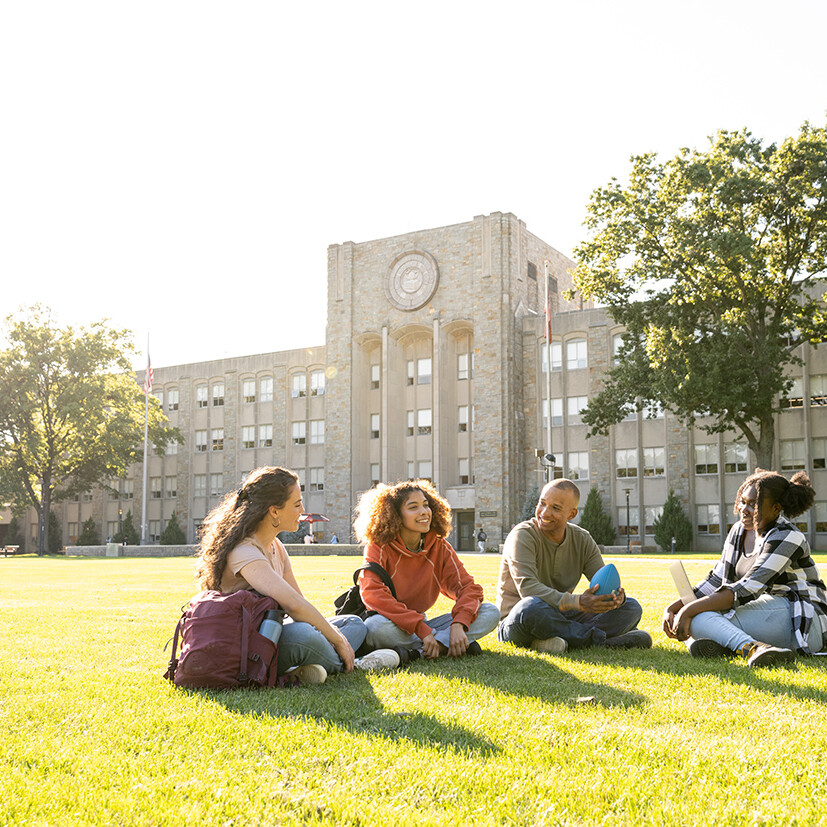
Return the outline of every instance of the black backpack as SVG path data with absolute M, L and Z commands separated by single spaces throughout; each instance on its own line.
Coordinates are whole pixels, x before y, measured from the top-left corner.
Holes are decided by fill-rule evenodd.
M 366 608 L 361 598 L 360 590 L 357 584 L 359 573 L 364 570 L 371 571 L 378 575 L 396 599 L 396 592 L 391 577 L 382 566 L 374 562 L 368 562 L 355 570 L 353 576 L 354 585 L 336 598 L 334 602 L 336 616 L 349 614 L 356 615 L 363 619 L 378 613 Z

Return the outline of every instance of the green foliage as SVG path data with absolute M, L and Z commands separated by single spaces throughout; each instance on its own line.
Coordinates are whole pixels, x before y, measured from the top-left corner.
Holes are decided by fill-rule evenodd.
M 91 517 L 83 523 L 81 532 L 77 539 L 77 545 L 82 546 L 90 546 L 99 545 L 101 541 L 101 536 L 94 521 Z
M 17 317 L 6 318 L 6 349 L 0 352 L 0 496 L 18 510 L 34 506 L 42 526 L 39 554 L 48 548 L 48 522 L 43 523 L 52 503 L 89 490 L 106 479 L 122 476 L 130 464 L 142 458 L 145 398 L 128 358 L 133 350 L 128 332 L 111 328 L 104 320 L 86 328 L 58 327 L 47 308 L 35 305 Z M 181 439 L 177 429 L 168 428 L 158 400 L 149 395 L 149 434 L 157 448 Z
M 541 491 L 540 487 L 536 485 L 526 493 L 520 516 L 520 521 L 527 521 L 534 517 L 537 507 Z
M 766 147 L 748 132 L 718 132 L 706 152 L 684 149 L 674 158 L 662 164 L 651 154 L 634 157 L 627 186 L 614 180 L 591 196 L 586 223 L 591 236 L 575 250 L 580 262 L 573 281 L 582 295 L 606 305 L 614 319 L 627 328 L 623 348 L 601 391 L 582 414 L 592 433 L 604 433 L 624 416 L 627 407 L 659 403 L 690 425 L 701 415 L 698 426 L 712 434 L 735 428 L 743 434 L 760 467 L 773 467 L 774 416 L 791 381 L 789 368 L 801 362 L 795 348 L 803 342 L 817 344 L 827 339 L 827 315 L 821 296 L 827 261 L 827 130 L 804 123 L 798 135 Z
M 604 511 L 600 491 L 595 487 L 591 487 L 585 505 L 581 513 L 580 526 L 589 531 L 595 542 L 601 545 L 614 545 L 616 534 L 610 515 Z
M 16 545 L 22 548 L 24 544 L 23 532 L 21 531 L 19 520 L 17 516 L 12 516 L 9 522 L 5 540 L 5 545 Z
M 128 545 L 140 545 L 140 537 L 135 527 L 131 510 L 123 517 L 121 526 L 118 532 L 114 535 L 113 541 L 117 543 L 124 543 Z
M 683 509 L 681 502 L 672 489 L 669 495 L 664 504 L 662 514 L 657 517 L 653 524 L 655 541 L 660 548 L 667 552 L 671 551 L 672 538 L 674 537 L 676 541 L 675 551 L 681 554 L 690 551 L 693 534 L 693 526 Z
M 159 539 L 160 545 L 182 545 L 186 543 L 186 536 L 178 521 L 177 514 L 173 511 Z
M 49 554 L 56 554 L 62 548 L 62 538 L 60 524 L 54 512 L 50 511 L 48 519 L 49 530 L 47 546 Z
M 311 524 L 307 522 L 301 522 L 296 532 L 280 532 L 278 535 L 279 540 L 285 544 L 299 544 L 304 542 L 304 537 L 311 533 Z

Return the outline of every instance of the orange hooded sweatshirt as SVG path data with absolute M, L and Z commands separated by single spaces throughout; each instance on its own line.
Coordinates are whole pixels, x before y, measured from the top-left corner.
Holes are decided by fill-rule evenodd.
M 387 545 L 367 544 L 363 560 L 376 562 L 386 570 L 392 579 L 397 595 L 396 599 L 376 574 L 366 571 L 360 573 L 359 582 L 362 599 L 366 607 L 379 613 L 410 634 L 415 634 L 423 640 L 433 631 L 424 620 L 425 614 L 436 602 L 440 594 L 456 601 L 451 614 L 455 622 L 461 623 L 466 630 L 476 618 L 484 595 L 482 587 L 477 584 L 463 566 L 452 546 L 432 531 L 425 535 L 423 550 L 418 552 L 409 551 L 399 536 Z

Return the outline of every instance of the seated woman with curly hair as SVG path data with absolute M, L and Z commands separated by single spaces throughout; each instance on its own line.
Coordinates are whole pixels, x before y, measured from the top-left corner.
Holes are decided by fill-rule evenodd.
M 468 573 L 446 538 L 451 529 L 450 506 L 429 481 L 420 479 L 400 482 L 393 486 L 381 485 L 366 492 L 359 501 L 354 528 L 359 541 L 365 543 L 364 562 L 376 562 L 391 576 L 396 593 L 396 598 L 375 572 L 363 571 L 359 579 L 360 591 L 365 607 L 377 613 L 365 619 L 368 647 L 373 648 L 402 647 L 430 659 L 446 655 L 454 657 L 481 652 L 477 640 L 495 629 L 499 620 L 499 612 L 493 604 L 483 602 L 483 590 Z M 436 602 L 441 593 L 455 602 L 451 612 L 428 620 L 425 614 Z

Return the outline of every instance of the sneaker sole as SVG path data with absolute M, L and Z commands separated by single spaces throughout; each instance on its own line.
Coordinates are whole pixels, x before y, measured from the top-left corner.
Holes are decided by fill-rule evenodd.
M 698 639 L 693 641 L 689 648 L 690 656 L 698 658 L 709 658 L 722 657 L 732 653 L 725 647 L 715 641 L 708 639 Z

